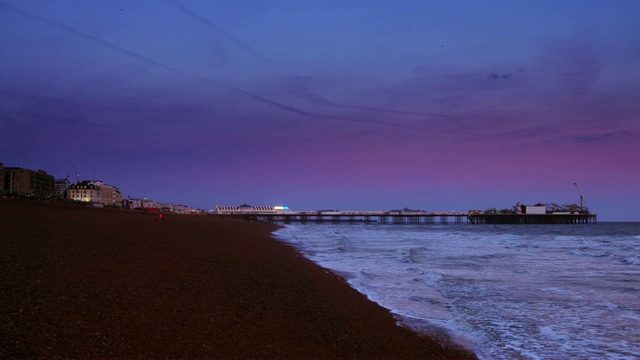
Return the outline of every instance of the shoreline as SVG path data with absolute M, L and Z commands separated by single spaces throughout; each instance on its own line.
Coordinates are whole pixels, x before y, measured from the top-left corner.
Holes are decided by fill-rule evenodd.
M 350 284 L 351 280 L 358 277 L 353 272 L 327 269 L 341 278 L 351 287 L 357 291 L 365 295 L 369 301 L 373 302 L 390 312 L 395 319 L 398 326 L 406 328 L 421 335 L 437 340 L 445 347 L 458 347 L 472 353 L 474 348 L 477 344 L 477 340 L 468 334 L 454 333 L 449 329 L 444 326 L 440 326 L 427 319 L 404 314 L 400 310 L 388 307 L 369 297 L 366 292 L 362 292 Z M 294 242 L 287 240 L 285 236 L 274 236 L 275 239 L 289 244 L 302 254 L 304 252 L 302 248 Z M 281 227 L 287 227 L 287 224 L 274 223 Z M 321 264 L 316 264 L 324 269 Z M 274 232 L 278 232 L 277 228 Z
M 276 225 L 200 216 L 166 214 L 162 223 L 154 215 L 125 210 L 87 207 L 76 205 L 0 198 L 0 264 L 3 274 L 0 280 L 0 358 L 87 358 L 141 357 L 204 358 L 394 358 L 476 359 L 472 353 L 398 325 L 394 315 L 351 287 L 344 279 L 306 259 L 292 246 L 272 236 Z

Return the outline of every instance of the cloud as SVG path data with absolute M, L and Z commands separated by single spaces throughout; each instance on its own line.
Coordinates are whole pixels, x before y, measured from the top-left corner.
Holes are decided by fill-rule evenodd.
M 637 142 L 640 137 L 636 134 L 630 131 L 620 130 L 621 131 L 607 132 L 602 133 L 594 132 L 590 132 L 586 134 L 577 136 L 567 137 L 564 139 L 575 143 L 583 143 L 590 144 L 601 143 L 605 142 L 612 143 L 616 141 L 627 143 L 631 141 L 638 146 L 640 146 L 640 142 Z
M 366 123 L 379 124 L 399 128 L 412 129 L 416 128 L 391 121 L 372 118 L 359 117 L 352 114 L 346 114 L 340 115 L 321 113 L 306 110 L 288 105 L 283 103 L 242 89 L 211 78 L 191 73 L 174 66 L 167 65 L 161 62 L 151 58 L 88 34 L 67 25 L 54 20 L 27 12 L 0 1 L 0 5 L 24 16 L 47 24 L 66 31 L 72 34 L 92 41 L 98 44 L 129 56 L 143 62 L 161 69 L 222 87 L 247 97 L 256 101 L 287 112 L 308 118 L 324 120 L 335 120 L 360 123 Z
M 297 92 L 296 94 L 315 104 L 339 108 L 348 109 L 360 110 L 369 112 L 382 113 L 420 117 L 439 118 L 449 120 L 460 120 L 455 117 L 440 113 L 425 111 L 409 111 L 392 109 L 379 107 L 365 106 L 341 102 L 333 101 L 311 92 L 303 91 L 305 92 Z
M 574 94 L 582 97 L 596 88 L 601 74 L 605 67 L 596 49 L 590 45 L 562 44 L 560 45 L 551 45 L 544 49 L 543 54 L 536 63 L 537 71 L 541 76 L 540 80 L 545 82 L 546 86 L 559 89 L 566 93 Z
M 280 70 L 280 67 L 272 61 L 266 58 L 253 49 L 250 45 L 243 41 L 239 39 L 233 35 L 207 19 L 193 11 L 179 2 L 175 0 L 164 0 L 167 2 L 181 10 L 185 14 L 203 24 L 208 28 L 230 39 L 240 46 L 246 50 L 253 56 L 259 59 L 265 63 L 270 65 L 275 68 Z
M 495 80 L 500 79 L 509 79 L 513 77 L 514 76 L 513 73 L 509 72 L 507 73 L 501 74 L 495 73 L 491 73 L 488 77 Z

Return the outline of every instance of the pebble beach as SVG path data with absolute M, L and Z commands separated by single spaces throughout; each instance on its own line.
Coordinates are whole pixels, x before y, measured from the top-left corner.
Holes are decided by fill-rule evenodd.
M 218 358 L 411 359 L 476 359 L 474 355 L 441 339 L 429 337 L 399 326 L 391 313 L 352 288 L 341 278 L 304 258 L 291 246 L 270 237 L 276 225 L 207 216 L 165 214 L 164 221 L 159 221 L 157 215 L 119 209 L 96 208 L 71 204 L 0 198 L 0 358 Z

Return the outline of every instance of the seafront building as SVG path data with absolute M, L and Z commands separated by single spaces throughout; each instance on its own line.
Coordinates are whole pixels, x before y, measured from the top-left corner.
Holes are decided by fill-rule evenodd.
M 155 208 L 159 209 L 161 208 L 161 204 L 155 201 L 149 199 L 143 198 L 128 198 L 125 200 L 126 206 L 127 208 L 134 209 L 150 209 Z
M 70 182 L 68 178 L 56 179 L 43 170 L 32 170 L 16 167 L 5 167 L 3 162 L 0 162 L 0 195 L 27 197 L 48 199 L 53 198 L 64 199 L 95 204 L 99 206 L 108 206 L 123 207 L 127 209 L 153 209 L 161 211 L 185 214 L 200 213 L 204 212 L 189 206 L 158 202 L 142 198 L 138 199 L 132 198 L 123 199 L 122 194 L 118 187 L 106 183 L 100 180 Z
M 148 199 L 144 198 L 128 198 L 123 201 L 125 208 L 130 209 L 134 209 L 146 211 L 151 212 L 170 212 L 184 214 L 193 213 L 198 211 L 191 207 L 184 205 L 178 205 L 170 203 L 163 203 Z
M 67 191 L 71 184 L 68 180 L 69 179 L 56 179 L 54 185 L 54 192 L 56 197 L 59 198 L 67 198 Z
M 88 181 L 81 181 L 83 182 L 78 182 L 69 186 L 67 190 L 67 198 L 75 201 L 97 203 L 101 203 L 101 193 L 99 187 L 93 184 Z
M 2 175 L 2 180 L 0 180 L 2 193 L 17 195 L 23 195 L 39 197 L 50 197 L 54 196 L 54 177 L 43 170 L 33 170 L 16 167 L 4 167 L 3 164 L 0 168 Z
M 115 186 L 107 184 L 102 181 L 96 180 L 98 181 L 92 181 L 92 183 L 100 187 L 101 193 L 102 203 L 106 205 L 111 205 L 122 206 L 122 195 L 119 189 Z
M 66 193 L 67 193 L 67 198 L 75 201 L 95 203 L 110 206 L 115 206 L 119 207 L 122 206 L 122 196 L 120 190 L 115 186 L 106 184 L 102 181 L 82 181 L 68 186 Z
M 184 205 L 178 205 L 172 204 L 171 203 L 173 212 L 180 213 L 188 213 L 196 211 L 196 210 L 191 207 Z

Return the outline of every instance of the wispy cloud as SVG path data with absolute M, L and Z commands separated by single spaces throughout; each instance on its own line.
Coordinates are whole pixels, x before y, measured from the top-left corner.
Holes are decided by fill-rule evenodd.
M 88 34 L 60 22 L 19 9 L 0 0 L 0 5 L 24 16 L 64 30 L 74 35 L 87 39 L 116 51 L 127 55 L 138 60 L 165 70 L 219 86 L 230 90 L 262 103 L 287 112 L 310 118 L 329 120 L 336 120 L 352 122 L 380 124 L 398 128 L 417 129 L 413 127 L 390 121 L 374 119 L 348 115 L 338 115 L 326 114 L 309 111 L 291 106 L 239 88 L 210 78 L 188 72 L 176 67 L 168 65 L 151 58 Z
M 449 115 L 435 112 L 421 111 L 408 111 L 370 106 L 366 106 L 333 101 L 314 93 L 305 91 L 296 93 L 296 95 L 300 96 L 313 103 L 325 106 L 347 109 L 361 110 L 371 112 L 404 115 L 419 117 L 438 118 L 442 119 L 459 121 L 460 119 Z
M 204 17 L 198 14 L 179 2 L 175 0 L 164 0 L 167 2 L 181 10 L 185 14 L 190 17 L 196 20 L 210 29 L 227 37 L 246 50 L 255 57 L 281 71 L 281 69 L 277 64 L 260 54 L 244 41 L 243 41 Z

